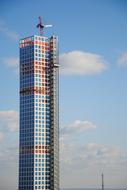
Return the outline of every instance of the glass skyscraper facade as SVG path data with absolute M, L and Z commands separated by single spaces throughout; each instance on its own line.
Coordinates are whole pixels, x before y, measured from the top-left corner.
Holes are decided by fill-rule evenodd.
M 58 100 L 59 72 L 58 43 L 58 38 L 55 36 L 47 37 L 34 35 L 20 40 L 20 102 L 20 131 L 19 154 L 19 190 L 59 190 L 59 104 Z

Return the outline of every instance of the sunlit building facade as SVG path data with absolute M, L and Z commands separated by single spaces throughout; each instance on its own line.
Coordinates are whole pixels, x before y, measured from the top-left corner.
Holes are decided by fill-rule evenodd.
M 19 154 L 19 190 L 59 190 L 59 144 L 58 140 L 59 136 L 59 114 L 58 97 L 59 69 L 58 46 L 58 38 L 55 36 L 47 37 L 34 35 L 20 40 L 20 131 Z

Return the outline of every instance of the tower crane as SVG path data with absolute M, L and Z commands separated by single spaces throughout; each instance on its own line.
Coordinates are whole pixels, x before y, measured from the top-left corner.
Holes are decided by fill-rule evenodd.
M 37 26 L 38 29 L 39 27 L 40 32 L 40 36 L 44 35 L 43 34 L 43 29 L 48 27 L 52 27 L 54 25 L 47 25 L 43 24 L 41 16 L 37 17 L 39 18 L 39 22 Z

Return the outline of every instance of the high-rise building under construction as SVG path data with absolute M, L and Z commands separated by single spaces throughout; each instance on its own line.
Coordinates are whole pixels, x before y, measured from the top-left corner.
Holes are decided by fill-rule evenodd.
M 59 138 L 59 114 L 58 97 L 59 69 L 58 46 L 58 39 L 56 36 L 46 37 L 42 35 L 34 35 L 20 40 L 20 131 L 19 154 L 19 190 L 59 190 Z

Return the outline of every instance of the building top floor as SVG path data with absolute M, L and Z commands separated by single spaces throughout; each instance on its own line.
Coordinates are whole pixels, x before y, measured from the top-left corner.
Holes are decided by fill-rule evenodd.
M 58 36 L 53 35 L 50 37 L 35 35 L 31 35 L 33 36 L 26 37 L 22 39 L 20 39 L 20 44 L 25 43 L 33 42 L 35 41 L 44 42 L 48 42 L 46 43 L 53 41 L 54 40 L 58 40 Z

